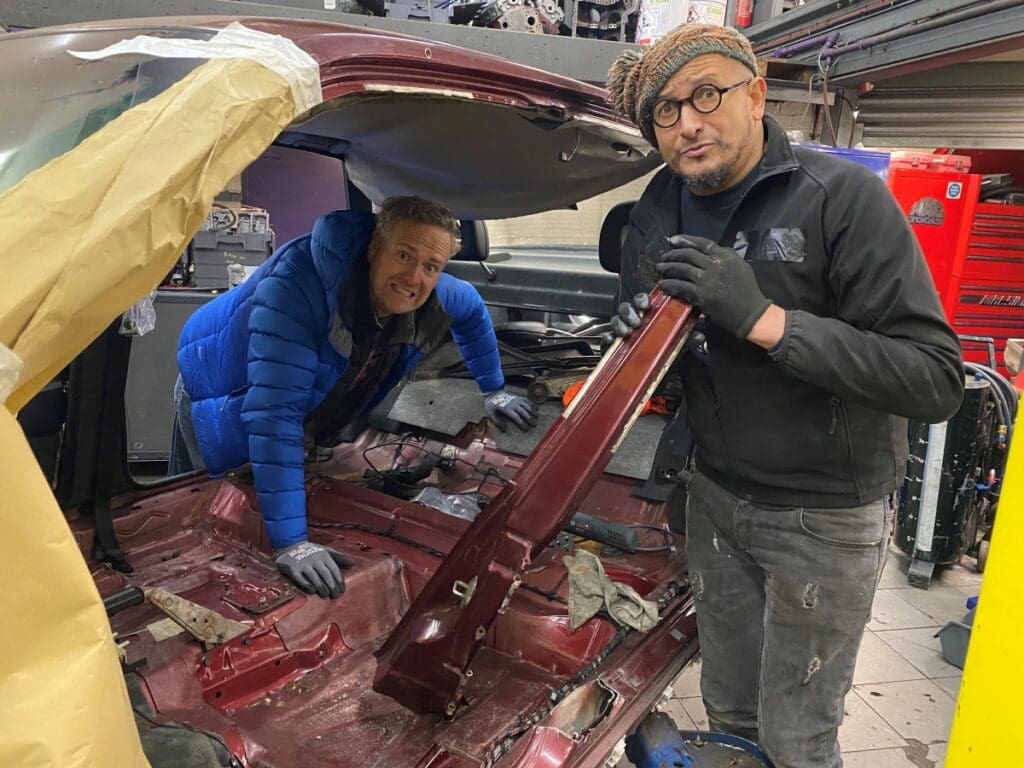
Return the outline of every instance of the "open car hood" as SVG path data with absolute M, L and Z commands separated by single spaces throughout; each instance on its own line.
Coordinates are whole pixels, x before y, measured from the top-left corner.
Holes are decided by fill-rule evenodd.
M 627 128 L 585 114 L 574 116 L 560 109 L 490 103 L 465 90 L 423 91 L 387 88 L 378 93 L 340 99 L 325 111 L 290 129 L 277 143 L 303 147 L 330 141 L 334 152 L 345 154 L 349 179 L 375 203 L 390 196 L 414 194 L 446 202 L 461 219 L 491 219 L 518 216 L 571 205 L 625 183 L 649 171 L 657 165 L 640 151 L 642 141 Z
M 602 89 L 488 55 L 404 36 L 350 29 L 336 33 L 311 24 L 310 35 L 295 41 L 320 62 L 325 102 L 304 120 L 295 122 L 276 142 L 345 156 L 350 179 L 375 203 L 391 195 L 414 194 L 443 201 L 461 218 L 478 219 L 519 216 L 574 204 L 637 178 L 661 164 L 658 155 L 635 128 L 612 114 Z M 255 28 L 276 31 L 275 22 L 251 23 Z
M 5 70 L 33 60 L 32 76 L 0 82 L 0 96 L 11 108 L 0 142 L 0 193 L 38 166 L 68 150 L 124 110 L 161 92 L 201 63 L 196 60 L 159 60 L 130 54 L 88 63 L 72 58 L 66 50 L 95 50 L 137 35 L 205 40 L 231 22 L 291 39 L 320 64 L 324 103 L 298 118 L 276 139 L 278 144 L 345 158 L 350 180 L 376 204 L 391 195 L 414 194 L 446 202 L 459 217 L 473 219 L 514 217 L 571 205 L 644 175 L 661 161 L 636 128 L 613 115 L 601 89 L 488 55 L 405 36 L 324 23 L 269 19 L 195 17 L 96 23 L 12 35 L 0 49 L 0 62 Z

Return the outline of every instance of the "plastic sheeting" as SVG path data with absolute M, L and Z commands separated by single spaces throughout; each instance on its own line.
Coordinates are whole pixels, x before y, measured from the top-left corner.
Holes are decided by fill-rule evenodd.
M 233 59 L 245 58 L 255 60 L 278 74 L 288 82 L 297 115 L 305 112 L 323 101 L 318 66 L 312 57 L 289 40 L 283 37 L 249 29 L 234 21 L 209 40 L 141 36 L 137 36 L 95 52 L 69 51 L 76 57 L 89 60 L 100 59 L 117 55 L 136 54 L 162 58 Z
M 85 563 L 14 414 L 118 316 L 158 284 L 202 222 L 217 192 L 263 151 L 296 114 L 289 82 L 253 59 L 220 59 L 208 62 L 158 96 L 124 113 L 71 151 L 30 174 L 0 198 L 0 349 L 7 347 L 24 365 L 0 413 L 0 527 L 0 580 L 4 590 L 2 631 L 0 635 L 0 764 L 6 768 L 140 767 L 147 765 L 138 740 L 107 618 Z M 16 369 L 17 361 L 5 353 L 4 371 Z

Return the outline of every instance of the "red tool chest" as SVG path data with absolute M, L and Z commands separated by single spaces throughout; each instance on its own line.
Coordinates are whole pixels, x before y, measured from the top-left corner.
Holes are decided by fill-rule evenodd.
M 948 319 L 960 335 L 990 337 L 994 340 L 999 367 L 1003 369 L 1003 353 L 1008 337 L 1024 337 L 1024 206 L 978 202 L 982 176 L 970 173 L 970 157 L 908 153 L 893 153 L 888 184 L 908 218 L 924 252 Z M 986 344 L 964 340 L 964 357 L 969 361 L 989 364 Z

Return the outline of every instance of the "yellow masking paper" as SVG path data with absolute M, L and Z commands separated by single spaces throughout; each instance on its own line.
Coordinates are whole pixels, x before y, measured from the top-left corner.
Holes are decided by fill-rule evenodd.
M 35 768 L 119 766 L 134 768 L 148 765 L 141 748 L 103 606 L 83 558 L 15 417 L 6 408 L 0 408 L 0 443 L 4 457 L 0 464 L 0 498 L 5 499 L 0 540 L 0 577 L 5 585 L 3 631 L 0 635 L 0 764 L 7 768 Z
M 212 60 L 158 96 L 124 113 L 70 152 L 38 169 L 0 197 L 0 322 L 0 341 L 24 361 L 25 369 L 6 407 L 16 412 L 117 316 L 157 285 L 199 227 L 218 192 L 267 147 L 293 116 L 294 109 L 289 88 L 283 78 L 253 60 Z
M 20 357 L 24 367 L 0 417 L 0 581 L 4 586 L 3 629 L 0 635 L 0 763 L 3 768 L 141 768 L 147 765 L 137 735 L 108 622 L 98 593 L 63 516 L 13 415 L 112 321 L 160 282 L 203 221 L 215 194 L 257 157 L 295 116 L 290 88 L 282 77 L 252 60 L 212 60 L 155 98 L 129 110 L 67 154 L 36 170 L 0 198 L 0 342 Z

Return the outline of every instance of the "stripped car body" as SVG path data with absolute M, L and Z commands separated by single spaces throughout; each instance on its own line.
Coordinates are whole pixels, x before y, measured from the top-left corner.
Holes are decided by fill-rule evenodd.
M 300 594 L 274 569 L 251 477 L 244 469 L 220 478 L 197 475 L 141 487 L 127 473 L 122 416 L 102 407 L 125 381 L 128 341 L 110 330 L 72 365 L 71 390 L 53 482 L 124 649 L 124 665 L 144 744 L 152 764 L 182 765 L 184 749 L 201 765 L 292 766 L 600 766 L 698 649 L 682 539 L 668 530 L 665 505 L 632 496 L 636 481 L 603 471 L 686 334 L 690 321 L 687 307 L 661 298 L 643 332 L 609 352 L 599 372 L 528 459 L 501 449 L 488 423 L 470 421 L 454 436 L 427 429 L 372 427 L 307 473 L 308 515 L 312 538 L 352 557 L 345 594 L 334 602 Z M 415 39 L 304 21 L 242 20 L 249 27 L 289 37 L 320 63 L 324 102 L 279 135 L 278 145 L 342 157 L 351 182 L 374 202 L 396 193 L 444 199 L 463 219 L 510 216 L 563 207 L 640 176 L 656 163 L 636 131 L 614 120 L 600 90 L 480 54 Z M 570 632 L 563 550 L 547 546 L 577 509 L 613 521 L 662 528 L 673 544 L 653 552 L 600 551 L 608 575 L 658 603 L 663 619 L 647 634 L 622 630 L 602 614 Z M 15 35 L 0 46 L 16 43 L 60 69 L 64 48 L 94 49 L 136 34 L 209 38 L 227 18 L 123 23 Z M 445 458 L 425 481 L 446 493 L 478 492 L 494 499 L 473 523 L 374 489 L 362 482 L 369 468 L 404 466 L 425 453 Z M 223 642 L 203 643 L 156 600 L 136 601 L 139 589 L 161 589 L 244 631 Z M 114 61 L 73 65 L 76 72 L 116 87 L 145 81 L 145 65 Z M 129 572 L 94 556 L 98 510 L 108 509 Z M 80 475 L 107 475 L 107 484 L 75 482 Z M 86 437 L 114 432 L 113 442 Z M 166 65 L 179 75 L 192 64 Z M 183 740 L 166 738 L 175 727 Z

